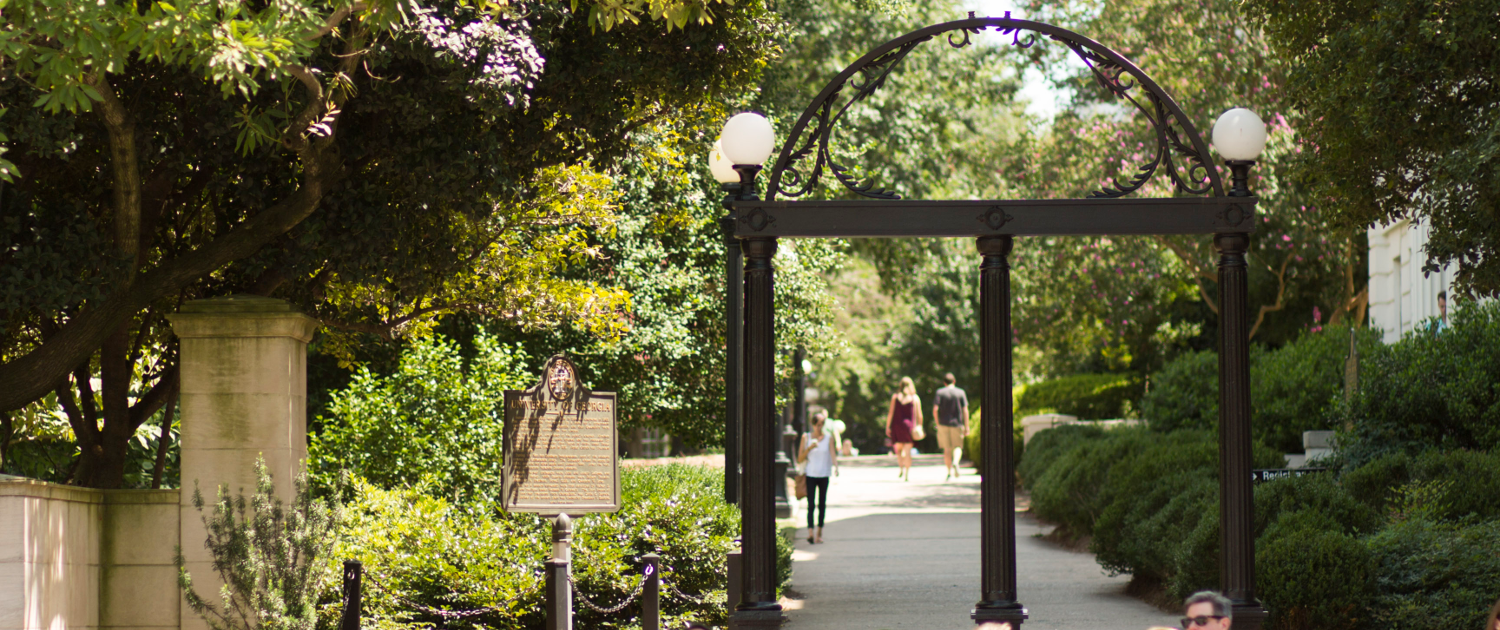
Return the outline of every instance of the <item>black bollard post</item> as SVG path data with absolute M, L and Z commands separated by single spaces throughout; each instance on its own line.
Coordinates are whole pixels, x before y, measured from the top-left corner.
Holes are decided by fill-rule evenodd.
M 338 630 L 360 630 L 360 624 L 362 584 L 362 563 L 357 560 L 346 560 L 343 564 L 343 612 L 338 626 Z
M 660 556 L 654 553 L 648 553 L 643 556 L 644 584 L 642 595 L 642 630 L 661 630 L 660 611 Z
M 727 607 L 730 613 L 734 611 L 740 599 L 742 580 L 742 572 L 741 551 L 737 549 L 727 554 Z
M 546 630 L 572 630 L 572 590 L 569 578 L 570 574 L 570 548 L 572 533 L 571 519 L 565 514 L 559 514 L 553 522 L 552 536 L 553 542 L 553 558 L 545 562 L 547 619 Z

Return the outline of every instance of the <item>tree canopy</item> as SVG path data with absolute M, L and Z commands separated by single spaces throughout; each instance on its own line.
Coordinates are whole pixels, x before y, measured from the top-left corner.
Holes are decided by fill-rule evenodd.
M 1368 227 L 1403 220 L 1428 223 L 1430 230 L 1423 270 L 1431 273 L 1456 262 L 1455 286 L 1459 291 L 1482 296 L 1500 295 L 1500 1 L 1425 2 L 1416 0 L 1310 1 L 1250 0 L 1247 9 L 1267 31 L 1269 42 L 1286 67 L 1285 96 L 1296 113 L 1292 116 L 1304 150 L 1293 163 L 1297 178 L 1309 188 L 1309 197 L 1324 205 L 1345 225 Z
M 568 321 L 607 338 L 627 325 L 627 293 L 562 271 L 603 255 L 598 238 L 614 228 L 618 200 L 608 172 L 632 148 L 638 131 L 666 119 L 714 109 L 751 79 L 770 49 L 774 21 L 758 3 L 603 3 L 575 8 L 563 3 L 224 3 L 178 7 L 164 2 L 91 5 L 40 0 L 8 4 L 0 86 L 0 130 L 8 139 L 0 213 L 3 336 L 0 340 L 0 409 L 13 410 L 52 394 L 68 416 L 82 450 L 71 480 L 110 488 L 121 484 L 124 445 L 175 393 L 175 351 L 164 317 L 186 299 L 241 292 L 288 298 L 334 331 L 324 347 L 346 357 L 357 333 L 389 337 L 431 324 L 439 314 L 463 311 L 534 327 Z

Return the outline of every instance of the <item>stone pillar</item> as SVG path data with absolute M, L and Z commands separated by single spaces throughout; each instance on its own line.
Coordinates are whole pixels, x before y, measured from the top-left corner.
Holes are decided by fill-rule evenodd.
M 306 454 L 306 347 L 319 323 L 280 300 L 239 295 L 188 302 L 169 319 L 180 341 L 181 417 L 181 466 L 180 537 L 182 553 L 198 594 L 216 602 L 220 582 L 212 568 L 202 516 L 192 505 L 193 488 L 201 489 L 205 502 L 213 502 L 220 486 L 226 486 L 231 493 L 253 494 L 255 487 L 255 463 L 263 457 L 282 502 L 291 503 L 294 478 L 302 472 Z M 181 616 L 183 629 L 208 627 L 184 602 Z

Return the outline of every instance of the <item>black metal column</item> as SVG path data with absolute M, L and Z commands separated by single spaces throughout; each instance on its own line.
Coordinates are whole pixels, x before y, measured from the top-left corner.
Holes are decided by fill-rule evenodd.
M 1221 584 L 1224 594 L 1234 602 L 1233 618 L 1236 629 L 1259 630 L 1267 611 L 1255 597 L 1251 422 L 1248 322 L 1248 287 L 1245 254 L 1249 237 L 1244 234 L 1218 234 L 1214 241 L 1220 255 L 1218 267 L 1220 330 L 1219 376 L 1220 382 L 1220 426 L 1221 488 L 1220 492 L 1221 546 Z
M 776 238 L 751 238 L 743 241 L 745 261 L 745 294 L 743 436 L 743 494 L 740 504 L 742 519 L 742 596 L 731 618 L 732 628 L 778 627 L 784 619 L 776 595 L 775 570 L 775 483 L 786 483 L 774 475 L 778 423 L 774 402 L 774 364 L 775 358 L 772 260 L 777 250 Z
M 732 505 L 738 503 L 740 492 L 740 460 L 741 437 L 740 405 L 742 384 L 741 379 L 741 363 L 743 340 L 743 265 L 740 241 L 734 235 L 735 218 L 731 216 L 720 219 L 720 225 L 726 252 L 726 358 L 725 381 L 725 500 Z M 737 195 L 740 189 L 738 184 L 725 185 L 726 191 Z
M 980 268 L 981 330 L 981 448 L 983 452 L 981 490 L 981 598 L 970 616 L 977 623 L 997 621 L 1019 626 L 1028 616 L 1024 607 L 1017 599 L 1015 544 L 1014 482 L 1012 399 L 1012 339 L 1010 309 L 1010 269 L 1007 257 L 1013 246 L 1012 236 L 978 237 L 978 249 L 982 256 Z

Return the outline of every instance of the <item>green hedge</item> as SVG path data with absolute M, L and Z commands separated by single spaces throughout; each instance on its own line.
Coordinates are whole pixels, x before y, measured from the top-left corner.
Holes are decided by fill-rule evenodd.
M 1021 389 L 1016 399 L 1017 417 L 1048 412 L 1053 412 L 1075 416 L 1082 419 L 1111 419 L 1125 417 L 1140 399 L 1145 382 L 1136 374 L 1077 374 L 1031 384 Z
M 1346 418 L 1355 426 L 1347 448 L 1351 461 L 1357 465 L 1391 452 L 1414 454 L 1431 448 L 1489 450 L 1500 447 L 1500 362 L 1500 300 L 1477 305 L 1464 304 L 1455 309 L 1449 328 L 1441 333 L 1425 328 L 1409 334 L 1401 341 L 1372 354 L 1361 363 L 1360 388 Z
M 1500 521 L 1459 523 L 1427 519 L 1411 519 L 1393 523 L 1370 538 L 1367 543 L 1377 562 L 1376 593 L 1372 607 L 1373 627 L 1394 630 L 1449 630 L 1457 628 L 1483 628 L 1486 615 L 1500 590 Z
M 1389 453 L 1350 470 L 1343 475 L 1343 484 L 1352 496 L 1371 508 L 1382 513 L 1402 509 L 1401 502 L 1413 500 L 1408 494 L 1416 487 L 1425 487 L 1432 496 L 1425 507 L 1435 518 L 1453 520 L 1472 517 L 1485 520 L 1500 519 L 1500 465 L 1500 452 L 1484 452 L 1467 450 L 1449 451 L 1430 450 L 1414 457 L 1402 452 Z
M 976 409 L 971 412 L 969 423 L 969 433 L 965 436 L 963 444 L 963 455 L 968 458 L 977 473 L 983 469 L 983 451 L 980 447 L 981 443 L 981 415 L 980 410 Z M 1012 430 L 1013 434 L 1013 462 L 1020 462 L 1025 451 L 1024 433 L 1019 416 L 1013 416 Z
M 1479 627 L 1500 588 L 1500 492 L 1500 452 L 1457 451 L 1389 454 L 1357 467 L 1257 484 L 1255 490 L 1256 571 L 1260 597 L 1271 612 L 1267 629 L 1360 628 L 1391 630 Z M 1133 429 L 1105 430 L 1073 425 L 1041 432 L 1033 440 L 1022 464 L 1022 478 L 1031 492 L 1034 513 L 1077 533 L 1092 533 L 1091 548 L 1107 571 L 1158 585 L 1175 598 L 1218 585 L 1220 537 L 1216 438 L 1207 431 L 1177 431 L 1160 436 Z M 1257 446 L 1253 461 L 1258 468 L 1275 466 L 1279 457 L 1273 450 Z
M 1256 440 L 1283 452 L 1301 452 L 1303 431 L 1333 429 L 1342 424 L 1345 363 L 1349 347 L 1349 328 L 1337 327 L 1314 333 L 1305 333 L 1282 348 L 1268 351 L 1256 345 L 1251 351 L 1252 429 Z M 1212 430 L 1218 425 L 1218 357 L 1214 351 L 1202 351 L 1179 356 L 1151 376 L 1151 388 L 1141 399 L 1142 414 L 1157 431 L 1166 432 L 1187 428 Z M 1363 358 L 1382 353 L 1378 330 L 1356 329 L 1356 342 Z
M 1360 539 L 1344 532 L 1342 527 L 1327 515 L 1311 509 L 1282 513 L 1257 541 L 1256 571 L 1259 596 L 1271 612 L 1267 627 L 1284 630 L 1361 630 L 1369 627 L 1369 613 L 1374 599 L 1377 570 L 1374 554 Z
M 347 521 L 337 557 L 362 560 L 373 587 L 364 589 L 365 627 L 387 630 L 441 627 L 452 629 L 507 628 L 542 628 L 544 612 L 542 564 L 550 555 L 550 523 L 532 514 L 494 514 L 478 504 L 454 505 L 443 499 L 408 490 L 384 490 L 362 481 L 346 511 Z M 699 467 L 672 465 L 622 470 L 622 509 L 614 514 L 584 515 L 575 520 L 574 576 L 581 593 L 600 606 L 613 606 L 631 594 L 641 579 L 641 556 L 652 551 L 662 556 L 662 577 L 682 592 L 704 601 L 696 604 L 662 590 L 663 625 L 680 626 L 691 620 L 720 625 L 725 621 L 725 558 L 741 528 L 738 510 L 722 501 L 722 471 Z M 626 628 L 639 626 L 639 602 L 613 615 L 602 616 L 575 602 L 576 625 L 589 628 Z M 438 609 L 457 610 L 497 607 L 498 612 L 450 621 L 417 611 L 403 599 Z M 790 578 L 790 544 L 778 544 L 778 579 L 784 584 Z M 338 613 L 329 609 L 326 627 Z

